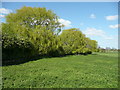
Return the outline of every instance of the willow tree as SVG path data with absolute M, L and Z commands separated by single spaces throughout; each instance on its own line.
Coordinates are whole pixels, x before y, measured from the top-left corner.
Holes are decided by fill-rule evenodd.
M 87 36 L 85 40 L 86 44 L 86 49 L 87 47 L 90 51 L 94 51 L 93 52 L 98 50 L 97 46 L 98 48 L 98 44 L 96 40 L 92 40 L 89 38 Z
M 29 34 L 27 29 L 24 27 L 18 26 L 11 24 L 2 23 L 2 50 L 3 62 L 7 60 L 8 61 L 10 60 L 14 60 L 22 58 L 29 58 L 34 55 L 35 55 L 34 51 L 33 53 L 34 47 L 31 42 L 30 42 L 28 38 L 28 34 Z
M 14 13 L 10 13 L 10 14 L 6 16 L 6 19 L 7 23 L 11 23 L 18 24 L 24 26 L 28 28 L 36 28 L 38 26 L 46 27 L 47 30 L 51 30 L 54 31 L 58 29 L 60 29 L 61 25 L 58 20 L 58 16 L 50 10 L 45 9 L 47 8 L 43 8 L 37 7 L 39 8 L 35 7 L 27 7 L 25 6 L 20 9 L 16 10 L 16 12 Z
M 41 55 L 43 55 L 57 51 L 55 50 L 61 47 L 58 44 L 58 40 L 56 40 L 56 36 L 57 37 L 54 33 L 55 32 L 58 30 L 59 31 L 62 25 L 58 22 L 58 16 L 50 10 L 45 9 L 47 8 L 43 8 L 37 7 L 39 8 L 33 7 L 25 7 L 25 6 L 20 9 L 16 10 L 16 12 L 11 13 L 6 16 L 6 23 L 3 23 L 2 28 L 3 33 L 2 38 L 2 40 L 3 46 L 2 46 L 5 58 L 3 58 L 7 60 L 11 59 L 14 59 L 15 57 L 20 59 L 21 58 L 28 58 L 32 56 Z M 6 58 L 7 56 L 7 59 Z
M 61 41 L 62 41 L 64 50 L 66 54 L 71 54 L 84 53 L 84 49 L 86 45 L 85 40 L 85 35 L 83 34 L 82 33 L 79 29 L 75 28 L 70 28 L 72 29 L 63 30 L 62 34 L 60 35 Z

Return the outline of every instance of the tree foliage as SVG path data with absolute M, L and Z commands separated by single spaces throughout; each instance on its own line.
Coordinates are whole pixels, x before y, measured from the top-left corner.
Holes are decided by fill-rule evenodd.
M 22 8 L 17 10 L 15 13 L 11 13 L 6 16 L 6 23 L 2 23 L 2 40 L 3 58 L 3 62 L 6 61 L 16 60 L 21 59 L 28 59 L 30 58 L 40 56 L 38 57 L 45 56 L 63 56 L 67 54 L 87 54 L 97 50 L 97 41 L 87 38 L 79 29 L 75 28 L 73 28 L 65 30 L 62 31 L 62 35 L 58 33 L 61 32 L 61 27 L 65 26 L 58 22 L 58 16 L 51 11 L 52 10 L 48 10 L 45 8 L 39 8 L 33 7 L 35 8 L 29 7 L 22 7 Z
M 39 26 L 46 27 L 47 30 L 51 30 L 54 31 L 60 27 L 61 27 L 60 23 L 58 21 L 58 16 L 50 10 L 48 10 L 45 8 L 27 7 L 25 6 L 20 9 L 16 10 L 16 13 L 10 13 L 10 14 L 6 16 L 6 19 L 7 23 L 14 23 L 25 26 L 26 27 L 31 28 L 35 28 Z
M 72 29 L 63 30 L 62 35 L 61 33 L 60 37 L 62 41 L 64 50 L 65 50 L 65 54 L 82 54 L 89 53 L 96 50 L 97 44 L 95 40 L 91 40 L 84 35 L 79 29 L 75 28 L 70 28 Z

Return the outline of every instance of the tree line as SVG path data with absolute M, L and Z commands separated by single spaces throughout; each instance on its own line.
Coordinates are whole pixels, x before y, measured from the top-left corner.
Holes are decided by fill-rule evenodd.
M 2 56 L 3 62 L 10 61 L 10 62 L 14 60 L 16 61 L 20 61 L 22 59 L 29 59 L 35 57 L 49 56 L 51 57 L 55 56 L 59 56 L 79 54 L 90 54 L 98 50 L 97 47 L 97 41 L 93 40 L 92 40 L 84 35 L 78 28 L 74 28 L 63 30 L 62 29 L 63 25 L 58 21 L 59 17 L 52 11 L 45 8 L 29 7 L 28 7 L 25 6 L 20 9 L 16 10 L 16 12 L 15 13 L 11 13 L 6 16 L 6 22 L 4 23 L 2 23 Z M 58 33 L 63 32 L 60 34 Z

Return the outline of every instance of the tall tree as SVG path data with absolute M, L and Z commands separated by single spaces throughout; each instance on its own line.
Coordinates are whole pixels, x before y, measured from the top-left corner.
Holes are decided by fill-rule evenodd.
M 2 26 L 2 37 L 3 59 L 6 60 L 20 58 L 29 58 L 33 56 L 44 55 L 51 55 L 51 53 L 57 54 L 59 55 L 62 51 L 61 44 L 60 46 L 59 40 L 57 35 L 54 35 L 57 29 L 59 34 L 59 30 L 62 26 L 58 21 L 58 16 L 51 11 L 52 10 L 48 10 L 45 8 L 41 8 L 23 7 L 20 9 L 16 10 L 16 13 L 11 13 L 6 16 L 6 23 L 3 23 Z M 60 50 L 61 48 L 61 52 L 58 52 L 58 48 Z
M 82 33 L 79 29 L 75 28 L 70 28 L 72 29 L 63 30 L 62 34 L 60 36 L 63 44 L 63 48 L 64 48 L 66 54 L 70 54 L 81 53 L 83 52 L 83 48 L 86 46 L 85 43 L 85 35 L 83 34 Z
M 91 40 L 90 38 L 86 37 L 85 40 L 86 44 L 86 48 L 87 48 L 91 51 L 97 51 L 98 50 L 97 47 L 98 49 L 98 44 L 96 40 Z
M 58 16 L 50 10 L 48 10 L 45 8 L 39 8 L 41 7 L 37 8 L 35 7 L 31 8 L 33 7 L 27 7 L 25 6 L 20 9 L 16 10 L 16 13 L 10 13 L 10 14 L 6 16 L 6 19 L 7 23 L 12 23 L 17 24 L 30 28 L 36 28 L 38 26 L 46 27 L 47 30 L 51 30 L 54 31 L 60 28 L 61 26 L 61 25 L 58 20 Z

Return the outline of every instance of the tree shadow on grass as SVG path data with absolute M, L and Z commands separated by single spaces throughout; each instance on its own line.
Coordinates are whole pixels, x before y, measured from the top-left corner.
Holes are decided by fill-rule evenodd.
M 34 61 L 44 58 L 49 58 L 51 57 L 41 56 L 35 56 L 37 57 L 25 58 L 16 59 L 6 60 L 2 60 L 2 66 L 4 66 L 17 65 L 22 64 L 30 61 Z
M 86 56 L 91 55 L 98 55 L 96 54 L 92 53 L 94 54 L 69 54 L 58 56 L 49 56 L 45 55 L 41 56 L 37 56 L 29 58 L 23 58 L 10 60 L 9 61 L 7 60 L 3 61 L 5 60 L 2 60 L 2 66 L 8 66 L 13 65 L 17 65 L 25 63 L 32 61 L 36 61 L 41 59 L 42 60 L 44 58 L 53 58 L 60 57 L 58 58 L 68 57 L 74 55 L 82 55 Z
M 21 64 L 31 61 L 41 60 L 40 59 L 42 60 L 44 58 L 53 58 L 53 56 L 34 56 L 36 57 L 26 58 L 21 58 L 19 59 L 15 58 L 17 59 L 6 60 L 2 60 L 2 66 L 4 66 L 17 65 Z M 59 56 L 60 57 L 65 57 L 63 56 Z M 57 56 L 57 57 L 58 57 L 58 56 Z
M 90 54 L 93 55 L 99 55 L 97 54 Z

